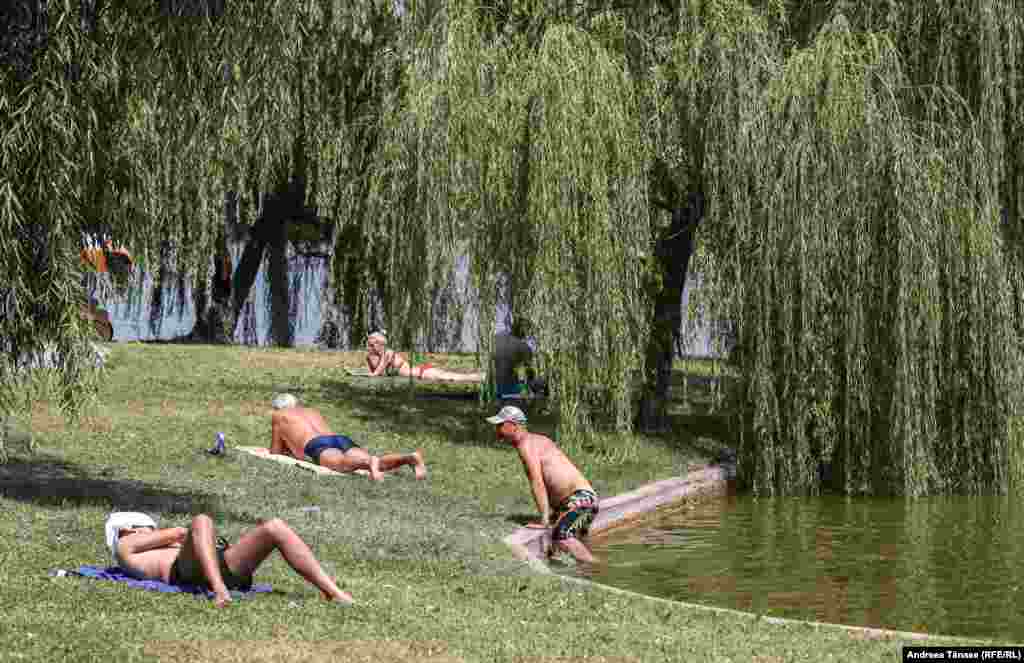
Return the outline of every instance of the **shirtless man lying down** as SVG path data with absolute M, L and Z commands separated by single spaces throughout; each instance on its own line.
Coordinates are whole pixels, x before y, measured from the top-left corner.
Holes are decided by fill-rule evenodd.
M 317 410 L 300 406 L 296 397 L 290 394 L 281 394 L 272 399 L 273 412 L 271 417 L 272 437 L 269 453 L 288 455 L 300 460 L 308 455 L 317 464 L 342 473 L 348 473 L 363 469 L 368 470 L 371 480 L 377 481 L 383 478 L 384 473 L 392 472 L 406 465 L 414 466 L 416 479 L 425 479 L 428 474 L 421 449 L 411 453 L 391 453 L 378 456 L 371 455 L 346 436 L 333 433 L 328 425 Z
M 115 562 L 127 573 L 137 578 L 158 580 L 176 585 L 186 584 L 208 588 L 214 592 L 214 603 L 220 608 L 231 601 L 230 589 L 248 590 L 252 586 L 254 572 L 268 556 L 277 550 L 293 570 L 319 589 L 325 599 L 345 604 L 353 603 L 352 596 L 341 590 L 333 579 L 326 574 L 308 546 L 284 521 L 275 518 L 264 522 L 244 533 L 236 544 L 231 545 L 217 536 L 212 519 L 204 514 L 197 515 L 188 527 L 158 528 L 154 519 L 147 514 L 135 512 L 119 512 L 109 515 L 105 525 L 106 539 Z

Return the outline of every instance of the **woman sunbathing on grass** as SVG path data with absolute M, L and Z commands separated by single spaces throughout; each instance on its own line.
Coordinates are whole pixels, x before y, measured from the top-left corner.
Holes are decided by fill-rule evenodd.
M 324 571 L 308 546 L 284 521 L 277 518 L 263 522 L 255 528 L 244 533 L 234 546 L 218 538 L 211 518 L 203 513 L 193 519 L 189 528 L 158 528 L 151 517 L 143 513 L 121 512 L 111 514 L 105 525 L 107 543 L 116 563 L 129 574 L 141 579 L 159 580 L 174 585 L 191 585 L 209 588 L 214 592 L 215 605 L 222 607 L 232 600 L 229 589 L 248 590 L 253 585 L 253 572 L 275 550 L 279 550 L 291 568 L 320 590 L 325 599 L 345 604 L 353 604 L 352 596 L 342 591 Z
M 386 349 L 387 341 L 384 332 L 372 332 L 368 337 L 366 362 L 371 376 L 391 376 L 415 377 L 426 380 L 458 382 L 481 382 L 485 379 L 482 373 L 459 373 L 447 371 L 436 367 L 429 363 L 425 363 L 415 366 L 405 359 L 400 353 Z

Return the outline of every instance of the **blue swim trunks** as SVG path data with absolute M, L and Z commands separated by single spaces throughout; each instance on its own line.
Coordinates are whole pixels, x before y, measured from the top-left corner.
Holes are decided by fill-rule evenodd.
M 323 451 L 327 449 L 336 449 L 344 453 L 359 446 L 348 437 L 343 435 L 322 435 L 311 439 L 306 445 L 304 449 L 304 454 L 312 459 L 314 463 L 319 464 L 319 458 Z

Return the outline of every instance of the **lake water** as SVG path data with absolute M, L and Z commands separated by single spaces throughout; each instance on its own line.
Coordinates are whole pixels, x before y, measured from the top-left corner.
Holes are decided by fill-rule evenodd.
M 155 327 L 150 324 L 149 313 L 155 291 L 151 276 L 143 273 L 129 291 L 117 294 L 104 289 L 88 288 L 87 294 L 95 296 L 99 305 L 110 313 L 115 341 L 167 340 L 188 335 L 196 321 L 191 289 L 169 285 L 163 288 L 163 312 Z M 325 264 L 323 260 L 294 257 L 289 260 L 289 276 L 294 326 L 294 342 L 296 346 L 314 346 L 322 324 L 321 306 L 325 280 Z M 253 345 L 264 345 L 270 342 L 269 283 L 265 268 L 260 268 L 235 333 L 235 342 Z M 469 272 L 468 258 L 461 258 L 456 266 L 453 293 L 467 301 L 467 313 L 450 346 L 438 350 L 473 352 L 477 345 L 477 313 L 468 298 Z M 699 317 L 685 316 L 681 345 L 678 349 L 683 356 L 718 356 L 714 341 L 721 325 Z M 495 330 L 500 333 L 511 330 L 508 307 L 499 301 L 495 314 Z M 700 275 L 691 275 L 684 288 L 681 304 L 685 314 L 691 292 L 700 287 Z M 241 258 L 242 246 L 238 245 L 230 248 L 235 268 Z
M 747 495 L 671 507 L 634 526 L 595 536 L 594 551 L 604 561 L 588 578 L 598 582 L 655 596 L 782 617 L 891 629 L 1023 641 L 1024 632 L 1024 510 L 1018 500 L 1005 497 L 961 497 L 917 499 L 849 499 L 841 497 L 756 499 Z
M 152 278 L 146 273 L 132 290 L 120 294 L 98 293 L 98 303 L 110 313 L 115 341 L 166 340 L 188 335 L 195 322 L 195 309 L 190 288 L 180 289 L 172 284 L 163 288 L 163 312 L 154 328 L 150 323 L 149 314 L 155 291 Z M 324 274 L 322 260 L 291 260 L 289 273 L 293 291 L 300 295 L 293 304 L 296 346 L 313 346 L 321 325 L 321 295 Z M 235 334 L 236 342 L 262 345 L 270 342 L 269 290 L 266 269 L 261 269 L 257 275 Z M 234 258 L 236 265 L 241 252 L 235 251 Z

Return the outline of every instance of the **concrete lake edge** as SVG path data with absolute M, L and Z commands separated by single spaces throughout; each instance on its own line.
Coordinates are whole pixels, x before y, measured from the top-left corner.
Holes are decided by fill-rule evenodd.
M 503 539 L 517 559 L 526 562 L 531 569 L 538 573 L 557 576 L 564 581 L 615 593 L 697 610 L 758 620 L 775 625 L 790 627 L 808 627 L 816 629 L 839 629 L 868 638 L 882 638 L 920 641 L 939 638 L 965 644 L 975 644 L 985 642 L 977 639 L 917 632 L 893 630 L 761 615 L 734 609 L 699 604 L 652 596 L 595 582 L 584 578 L 558 574 L 551 570 L 545 561 L 545 551 L 550 542 L 550 531 L 521 527 Z M 660 480 L 610 498 L 601 499 L 599 513 L 591 529 L 592 534 L 623 526 L 659 508 L 681 500 L 686 497 L 726 495 L 729 491 L 729 482 L 735 478 L 735 465 L 708 465 L 691 471 L 685 476 Z

